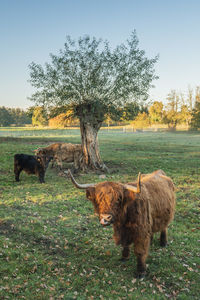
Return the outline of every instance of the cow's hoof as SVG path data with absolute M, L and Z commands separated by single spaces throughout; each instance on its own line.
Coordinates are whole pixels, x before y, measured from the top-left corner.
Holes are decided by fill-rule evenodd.
M 145 272 L 141 272 L 136 274 L 136 278 L 141 279 L 145 277 L 146 275 L 146 270 Z
M 161 242 L 163 243 L 160 243 L 160 246 L 163 247 L 163 248 L 168 246 L 168 245 L 167 241 L 166 243 Z
M 128 261 L 129 259 L 129 257 L 122 257 L 118 260 L 121 262 L 125 262 L 124 263 Z

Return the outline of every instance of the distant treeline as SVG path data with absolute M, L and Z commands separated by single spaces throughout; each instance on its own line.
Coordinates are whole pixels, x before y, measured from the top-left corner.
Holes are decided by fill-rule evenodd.
M 194 90 L 189 87 L 187 93 L 178 92 L 174 90 L 171 90 L 166 99 L 164 103 L 160 101 L 154 101 L 148 108 L 148 112 L 139 113 L 135 119 L 131 124 L 135 127 L 148 127 L 152 125 L 156 125 L 163 124 L 167 125 L 170 130 L 175 130 L 178 125 L 182 125 L 187 128 L 195 130 L 200 129 L 200 86 L 197 86 Z
M 4 107 L 0 107 L 0 126 L 13 126 L 11 125 L 18 126 L 22 126 L 28 124 L 32 124 L 32 117 L 29 113 L 29 112 L 19 108 L 9 108 L 2 106 Z
M 140 105 L 135 102 L 125 104 L 123 107 L 118 107 L 109 114 L 105 116 L 103 126 L 122 125 L 131 124 L 136 128 L 140 128 L 149 127 L 153 125 L 166 124 L 170 130 L 176 129 L 177 125 L 182 125 L 190 129 L 200 129 L 200 86 L 198 86 L 194 89 L 188 88 L 187 94 L 171 90 L 164 102 L 156 101 L 149 103 L 148 106 L 144 106 Z M 59 128 L 71 126 L 79 126 L 79 122 L 78 118 L 74 116 L 73 111 L 70 106 L 50 107 L 48 110 L 40 106 L 33 106 L 25 110 L 18 108 L 12 108 L 0 107 L 0 126 L 9 126 L 13 125 L 17 126 L 31 124 L 34 126 L 47 126 Z

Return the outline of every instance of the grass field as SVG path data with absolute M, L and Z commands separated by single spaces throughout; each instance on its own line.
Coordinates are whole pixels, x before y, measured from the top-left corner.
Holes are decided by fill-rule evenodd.
M 199 220 L 200 214 L 199 208 L 200 202 L 200 134 L 183 132 L 177 133 L 129 133 L 100 131 L 99 140 L 102 158 L 110 170 L 105 180 L 126 182 L 135 179 L 139 171 L 143 173 L 151 172 L 161 168 L 173 179 L 176 186 L 177 203 L 175 218 L 169 228 L 169 246 L 163 249 L 159 245 L 159 235 L 156 234 L 147 259 L 148 273 L 144 280 L 135 279 L 136 261 L 132 252 L 129 262 L 124 263 L 120 262 L 121 249 L 115 245 L 112 239 L 112 228 L 102 228 L 94 214 L 92 204 L 86 200 L 84 191 L 75 189 L 67 177 L 63 176 L 57 169 L 48 168 L 45 179 L 46 184 L 40 184 L 36 176 L 29 176 L 22 172 L 19 184 L 14 181 L 13 166 L 13 154 L 18 153 L 33 154 L 33 150 L 40 146 L 44 146 L 57 141 L 79 143 L 80 139 L 79 130 L 52 131 L 44 130 L 35 135 L 33 131 L 20 128 L 15 135 L 11 129 L 5 134 L 6 129 L 0 131 L 0 283 L 0 299 L 143 299 L 199 299 L 200 274 L 200 224 Z M 97 174 L 80 174 L 76 179 L 82 183 L 102 181 Z

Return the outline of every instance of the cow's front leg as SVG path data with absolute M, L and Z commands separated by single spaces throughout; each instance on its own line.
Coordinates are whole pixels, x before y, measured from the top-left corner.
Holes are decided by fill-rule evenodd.
M 44 178 L 44 173 L 40 173 L 39 176 L 39 182 L 41 183 L 45 183 Z
M 122 254 L 121 261 L 125 261 L 129 259 L 130 253 L 130 247 L 128 246 L 124 246 L 122 250 Z
M 62 170 L 62 161 L 60 157 L 61 156 L 54 156 L 54 164 L 56 162 L 57 167 L 58 165 L 59 170 Z
M 61 160 L 57 160 L 57 164 L 59 168 L 60 172 L 63 168 L 63 165 Z
M 54 168 L 55 161 L 54 157 L 52 160 L 51 167 L 52 168 Z
M 17 183 L 18 182 L 21 180 L 19 180 L 19 176 L 22 170 L 23 169 L 18 169 L 20 170 L 15 169 L 14 171 L 15 175 L 15 179 Z
M 162 231 L 161 230 L 160 239 L 160 246 L 162 247 L 166 247 L 167 245 L 167 229 L 166 229 Z
M 139 278 L 143 278 L 146 274 L 146 259 L 148 255 L 148 253 L 150 242 L 150 238 L 146 238 L 145 240 L 140 241 L 134 245 L 134 251 L 137 258 L 137 272 L 136 276 Z
M 145 277 L 146 273 L 146 256 L 141 254 L 138 254 L 137 257 L 137 272 L 136 276 L 137 278 L 141 278 Z

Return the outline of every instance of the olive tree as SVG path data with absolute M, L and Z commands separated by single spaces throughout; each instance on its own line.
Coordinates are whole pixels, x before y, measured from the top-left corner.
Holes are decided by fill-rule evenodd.
M 50 54 L 50 61 L 43 66 L 33 62 L 29 65 L 30 69 L 30 83 L 37 89 L 31 98 L 38 105 L 43 105 L 46 107 L 70 105 L 74 115 L 79 118 L 83 153 L 84 168 L 105 170 L 106 168 L 100 157 L 97 134 L 105 118 L 127 103 L 143 101 L 147 99 L 149 90 L 152 85 L 153 80 L 157 78 L 155 74 L 154 66 L 157 60 L 157 56 L 151 59 L 147 58 L 144 51 L 139 49 L 139 42 L 135 32 L 133 32 L 127 41 L 112 50 L 108 42 L 94 37 L 84 36 L 75 41 L 68 36 L 64 45 L 64 49 L 59 51 L 58 55 Z

